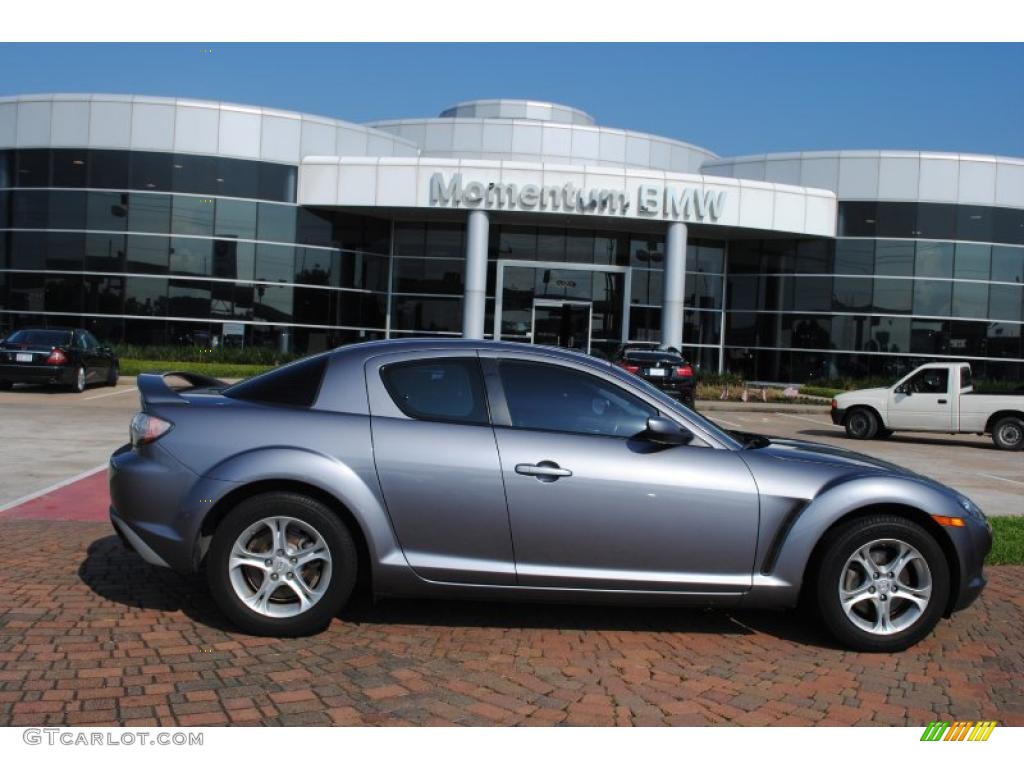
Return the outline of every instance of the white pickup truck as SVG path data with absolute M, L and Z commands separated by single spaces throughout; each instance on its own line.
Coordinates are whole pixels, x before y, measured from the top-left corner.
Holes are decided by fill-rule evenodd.
M 1021 450 L 1024 446 L 1024 394 L 983 394 L 974 392 L 970 366 L 963 363 L 935 363 L 921 366 L 889 387 L 858 390 L 841 394 L 832 400 L 831 418 L 834 424 L 844 426 L 848 436 L 855 439 L 885 438 L 898 430 L 955 433 L 991 434 L 993 441 L 998 448 L 1006 450 Z

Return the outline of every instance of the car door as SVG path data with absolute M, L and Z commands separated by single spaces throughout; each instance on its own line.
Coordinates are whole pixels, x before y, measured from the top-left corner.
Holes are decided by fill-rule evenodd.
M 375 464 L 382 492 L 396 535 L 410 566 L 424 579 L 447 582 L 506 585 L 515 584 L 515 573 L 504 488 L 493 430 L 489 422 L 486 396 L 477 352 L 444 350 L 384 355 L 370 359 L 365 366 Z
M 78 357 L 78 364 L 82 366 L 85 370 L 86 382 L 93 383 L 97 378 L 97 370 L 96 349 L 90 349 L 85 333 L 79 329 L 73 332 L 73 347 Z
M 893 429 L 901 429 L 948 432 L 951 428 L 952 410 L 952 398 L 949 392 L 949 370 L 945 368 L 926 368 L 919 371 L 892 390 L 889 395 L 888 412 L 889 427 Z
M 758 525 L 759 505 L 757 488 L 749 470 L 735 451 L 710 446 L 698 439 L 689 445 L 659 446 L 638 437 L 658 408 L 618 384 L 614 377 L 532 359 L 484 358 L 492 400 L 492 413 L 506 491 L 519 585 L 544 587 L 666 591 L 734 594 L 750 588 Z

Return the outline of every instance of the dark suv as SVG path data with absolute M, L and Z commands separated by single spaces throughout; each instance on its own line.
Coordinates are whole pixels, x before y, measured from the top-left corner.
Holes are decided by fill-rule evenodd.
M 612 362 L 628 372 L 638 376 L 659 389 L 675 397 L 688 407 L 694 408 L 696 383 L 693 367 L 680 352 L 672 348 L 662 349 L 654 342 L 625 344 L 619 347 Z

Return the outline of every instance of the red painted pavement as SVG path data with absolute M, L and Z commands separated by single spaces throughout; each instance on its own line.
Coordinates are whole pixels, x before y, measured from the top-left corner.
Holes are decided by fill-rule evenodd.
M 1 512 L 0 520 L 26 519 L 95 522 L 108 520 L 109 494 L 106 469 L 101 469 L 93 474 L 67 485 Z

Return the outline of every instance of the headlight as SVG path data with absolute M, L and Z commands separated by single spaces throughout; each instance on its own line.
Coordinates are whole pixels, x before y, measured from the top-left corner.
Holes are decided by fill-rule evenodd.
M 957 494 L 957 498 L 960 505 L 964 510 L 968 516 L 978 520 L 985 520 L 985 516 L 979 507 L 969 498 L 961 494 Z

